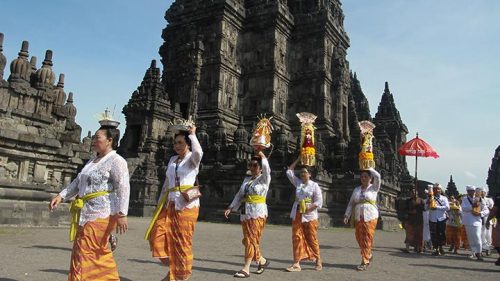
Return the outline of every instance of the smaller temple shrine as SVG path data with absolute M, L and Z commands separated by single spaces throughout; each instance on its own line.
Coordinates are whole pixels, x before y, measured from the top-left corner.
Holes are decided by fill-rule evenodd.
M 47 50 L 41 66 L 37 67 L 37 57 L 33 56 L 29 57 L 29 41 L 23 41 L 17 58 L 10 62 L 10 76 L 5 80 L 4 71 L 8 59 L 2 54 L 4 34 L 0 33 L 0 224 L 58 225 L 61 220 L 69 220 L 65 208 L 60 208 L 51 214 L 47 207 L 47 201 L 75 178 L 78 170 L 90 157 L 91 132 L 81 141 L 81 128 L 75 121 L 77 110 L 74 104 L 74 95 L 70 91 L 67 95 L 64 88 L 65 74 L 60 74 L 56 84 L 56 75 L 52 69 L 53 63 L 53 51 Z

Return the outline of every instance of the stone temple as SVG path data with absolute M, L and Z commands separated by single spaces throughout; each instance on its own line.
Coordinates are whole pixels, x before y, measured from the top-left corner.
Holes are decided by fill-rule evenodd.
M 488 174 L 487 182 L 486 182 L 489 189 L 489 194 L 487 194 L 493 198 L 497 197 L 495 196 L 500 196 L 500 146 L 498 146 L 495 151 L 494 155 L 492 159 L 492 163 L 489 169 Z
M 271 156 L 272 180 L 267 200 L 270 210 L 270 223 L 289 223 L 288 214 L 294 198 L 291 186 L 283 170 L 296 158 L 300 126 L 295 113 L 305 111 L 316 114 L 317 163 L 313 176 L 323 190 L 324 206 L 321 210 L 320 223 L 325 226 L 339 224 L 353 188 L 359 184 L 357 157 L 360 147 L 360 133 L 357 121 L 370 120 L 376 124 L 374 150 L 377 169 L 382 173 L 383 184 L 378 203 L 382 217 L 379 226 L 390 230 L 398 224 L 395 207 L 396 198 L 412 184 L 404 157 L 398 155 L 397 150 L 406 140 L 408 129 L 402 121 L 387 81 L 375 116 L 371 115 L 368 103 L 356 74 L 351 71 L 346 56 L 350 42 L 343 25 L 344 17 L 340 0 L 176 0 L 166 12 L 165 19 L 169 22 L 162 32 L 163 44 L 159 50 L 163 71 L 154 60 L 146 71 L 143 81 L 123 109 L 126 119 L 126 128 L 119 151 L 128 161 L 131 175 L 131 213 L 138 215 L 150 215 L 156 203 L 164 176 L 164 167 L 172 153 L 172 132 L 168 131 L 168 122 L 175 117 L 194 117 L 198 126 L 197 134 L 205 152 L 199 177 L 203 190 L 200 218 L 212 220 L 222 219 L 222 214 L 241 184 L 246 171 L 246 164 L 253 152 L 249 144 L 249 137 L 259 114 L 274 116 L 273 151 Z
M 18 57 L 10 62 L 10 75 L 6 81 L 3 75 L 7 61 L 2 52 L 4 35 L 0 32 L 0 213 L 0 224 L 58 225 L 61 220 L 68 221 L 67 211 L 62 208 L 53 213 L 49 213 L 47 203 L 53 195 L 70 183 L 83 163 L 90 158 L 90 135 L 80 142 L 81 128 L 75 121 L 77 110 L 73 103 L 73 93 L 66 94 L 64 90 L 64 74 L 59 74 L 59 83 L 55 84 L 56 75 L 53 71 L 52 51 L 48 50 L 40 68 L 36 67 L 37 59 L 34 55 L 29 59 L 28 42 L 24 40 Z

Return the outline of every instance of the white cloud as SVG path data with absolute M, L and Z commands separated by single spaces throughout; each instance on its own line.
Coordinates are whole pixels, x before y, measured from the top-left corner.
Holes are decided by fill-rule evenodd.
M 469 171 L 465 171 L 465 176 L 468 178 L 472 179 L 476 179 L 477 177 L 475 174 Z

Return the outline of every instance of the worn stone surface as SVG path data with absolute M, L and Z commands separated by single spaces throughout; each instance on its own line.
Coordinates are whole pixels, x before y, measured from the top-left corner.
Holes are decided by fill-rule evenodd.
M 296 158 L 300 125 L 295 113 L 305 111 L 316 113 L 317 164 L 314 173 L 314 178 L 324 190 L 324 208 L 320 211 L 323 225 L 332 225 L 339 222 L 353 188 L 359 184 L 357 157 L 360 147 L 359 120 L 372 120 L 376 125 L 374 149 L 377 167 L 383 177 L 383 185 L 379 200 L 379 205 L 389 229 L 396 225 L 395 201 L 398 195 L 410 183 L 405 159 L 397 154 L 397 148 L 406 141 L 407 128 L 402 121 L 387 83 L 375 117 L 371 117 L 368 103 L 356 75 L 352 73 L 346 58 L 349 40 L 343 26 L 344 15 L 339 0 L 305 1 L 230 0 L 196 1 L 176 0 L 166 12 L 168 24 L 161 34 L 165 42 L 158 50 L 162 58 L 163 72 L 153 62 L 140 86 L 123 109 L 128 124 L 119 152 L 127 159 L 131 168 L 131 214 L 148 215 L 155 205 L 164 176 L 164 164 L 172 154 L 172 133 L 167 131 L 167 123 L 174 117 L 195 117 L 198 126 L 197 134 L 205 152 L 199 179 L 203 187 L 202 209 L 221 210 L 227 206 L 238 188 L 246 172 L 246 163 L 253 153 L 248 143 L 252 128 L 260 114 L 272 115 L 275 129 L 273 136 L 274 151 L 271 158 L 272 176 L 271 188 L 267 200 L 272 211 L 270 220 L 274 222 L 286 222 L 286 213 L 293 198 L 292 190 L 283 169 Z M 217 219 L 207 216 L 201 219 Z
M 376 231 L 375 236 L 374 258 L 368 272 L 356 272 L 355 268 L 360 262 L 359 249 L 352 229 L 320 229 L 318 233 L 324 268 L 319 272 L 313 271 L 313 262 L 302 262 L 302 272 L 290 273 L 284 271 L 292 262 L 291 227 L 271 225 L 267 224 L 264 230 L 261 242 L 262 254 L 270 260 L 270 266 L 262 275 L 254 274 L 256 266 L 251 267 L 251 280 L 385 280 L 389 281 L 412 280 L 442 280 L 444 275 L 449 280 L 459 281 L 464 280 L 470 281 L 472 275 L 477 280 L 497 280 L 500 272 L 500 267 L 494 265 L 497 255 L 486 257 L 484 262 L 470 261 L 465 250 L 460 250 L 458 255 L 449 254 L 442 257 L 436 257 L 427 253 L 419 255 L 402 253 L 404 233 L 398 232 Z M 41 281 L 66 280 L 69 267 L 72 244 L 68 241 L 68 228 L 10 228 L 0 227 L 0 280 L 10 280 L 25 281 L 32 280 Z M 242 232 L 239 224 L 219 224 L 198 222 L 194 236 L 194 257 L 192 281 L 207 281 L 236 280 L 232 275 L 241 268 L 243 260 Z M 148 243 L 142 239 L 149 220 L 145 218 L 129 218 L 130 231 L 125 236 L 119 236 L 118 248 L 114 253 L 121 279 L 125 281 L 161 280 L 169 269 L 151 257 Z
M 500 196 L 500 146 L 498 146 L 492 159 L 492 163 L 489 169 L 488 174 L 487 183 L 489 190 L 489 196 L 495 198 L 496 196 Z
M 55 83 L 55 74 L 52 69 L 52 51 L 47 50 L 41 69 L 36 69 L 36 58 L 32 56 L 29 62 L 28 42 L 24 41 L 18 58 L 13 60 L 10 64 L 10 74 L 6 82 L 3 78 L 3 71 L 6 64 L 3 60 L 2 48 L 3 34 L 0 38 L 0 162 L 0 209 L 2 213 L 0 224 L 27 224 L 31 223 L 35 225 L 57 225 L 60 217 L 44 215 L 47 208 L 46 202 L 51 198 L 52 194 L 59 191 L 71 182 L 76 175 L 77 171 L 90 156 L 90 141 L 81 142 L 81 127 L 75 122 L 76 108 L 73 104 L 73 93 L 69 93 L 67 100 L 64 90 L 64 75 L 60 74 L 57 86 Z M 17 212 L 2 211 L 11 207 L 14 202 L 18 202 L 18 206 L 25 206 L 26 215 L 16 216 Z M 42 205 L 41 199 L 45 201 Z

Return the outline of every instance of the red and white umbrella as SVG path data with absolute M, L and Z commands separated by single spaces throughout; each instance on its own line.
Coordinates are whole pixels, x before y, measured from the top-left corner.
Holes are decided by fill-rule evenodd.
M 435 150 L 428 143 L 423 140 L 419 138 L 418 133 L 417 133 L 415 138 L 407 142 L 401 146 L 399 150 L 399 154 L 405 156 L 415 156 L 415 184 L 417 181 L 417 171 L 418 157 L 428 157 L 439 158 L 439 156 Z

